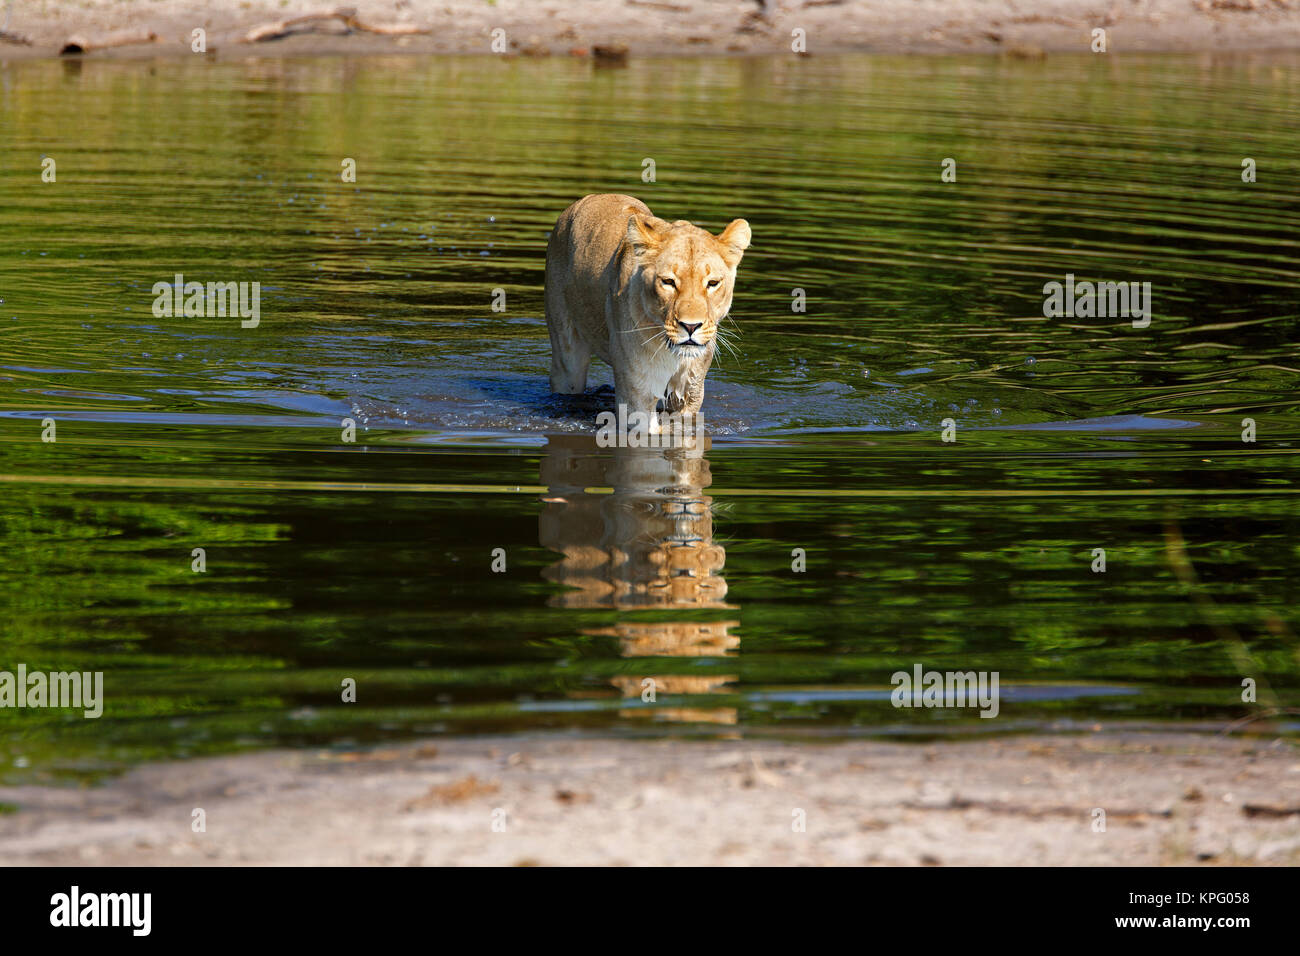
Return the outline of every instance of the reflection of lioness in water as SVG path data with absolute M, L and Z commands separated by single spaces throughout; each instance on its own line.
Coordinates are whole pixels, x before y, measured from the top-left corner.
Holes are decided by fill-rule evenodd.
M 746 220 L 736 219 L 717 237 L 683 220 L 670 223 L 653 216 L 647 206 L 629 195 L 588 195 L 561 212 L 548 244 L 545 285 L 545 308 L 552 347 L 551 388 L 555 393 L 576 394 L 584 391 L 592 352 L 613 366 L 617 404 L 625 405 L 628 414 L 641 413 L 653 419 L 659 397 L 665 398 L 665 410 L 693 416 L 701 408 L 705 377 L 714 356 L 718 326 L 730 309 L 736 270 L 752 234 Z
M 613 458 L 602 456 L 590 436 L 551 436 L 541 464 L 541 480 L 549 487 L 539 525 L 539 543 L 565 556 L 543 573 L 546 578 L 574 589 L 551 597 L 549 604 L 562 607 L 683 608 L 725 607 L 726 582 L 721 573 L 725 563 L 725 549 L 713 540 L 712 499 L 702 492 L 713 482 L 703 447 L 690 450 L 614 449 Z M 612 495 L 586 491 L 612 485 Z

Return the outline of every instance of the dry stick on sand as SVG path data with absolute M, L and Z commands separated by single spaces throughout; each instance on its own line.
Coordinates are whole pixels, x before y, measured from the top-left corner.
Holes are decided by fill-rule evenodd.
M 84 53 L 99 49 L 157 42 L 158 37 L 155 32 L 144 30 L 134 30 L 111 34 L 98 39 L 90 39 L 83 36 L 75 35 L 68 38 L 60 49 L 60 55 L 68 55 Z
M 341 22 L 350 30 L 387 35 L 407 35 L 432 33 L 432 28 L 420 27 L 412 24 L 368 25 L 358 20 L 356 8 L 340 7 L 333 10 L 307 14 L 254 27 L 242 38 L 241 42 L 248 43 L 278 39 L 296 32 L 293 28 L 311 23 L 313 27 L 322 22 L 337 20 Z
M 661 0 L 625 0 L 630 5 L 646 7 L 680 13 L 690 13 L 692 8 L 690 6 L 676 3 L 664 2 Z

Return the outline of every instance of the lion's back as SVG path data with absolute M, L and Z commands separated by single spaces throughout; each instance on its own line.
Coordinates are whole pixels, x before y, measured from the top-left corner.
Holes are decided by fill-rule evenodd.
M 604 297 L 612 280 L 611 270 L 617 269 L 617 253 L 626 239 L 628 219 L 634 214 L 651 215 L 648 207 L 635 197 L 619 194 L 590 194 L 573 203 L 560 214 L 548 243 L 545 281 L 547 318 L 549 323 L 559 318 L 556 311 L 563 310 L 567 319 L 594 339 L 600 339 L 604 331 Z

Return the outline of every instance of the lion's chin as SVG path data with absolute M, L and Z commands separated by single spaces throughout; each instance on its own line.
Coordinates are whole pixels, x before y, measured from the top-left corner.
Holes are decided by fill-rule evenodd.
M 670 352 L 683 360 L 691 360 L 703 356 L 707 349 L 707 345 L 675 343 L 670 343 Z

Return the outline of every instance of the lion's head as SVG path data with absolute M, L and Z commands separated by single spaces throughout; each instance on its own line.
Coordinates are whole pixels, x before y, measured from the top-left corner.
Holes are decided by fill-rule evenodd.
M 669 352 L 685 360 L 703 355 L 718 333 L 718 325 L 730 310 L 737 267 L 752 238 L 748 222 L 737 218 L 717 237 L 683 220 L 670 223 L 653 216 L 632 215 L 627 224 L 628 238 L 640 269 L 639 301 L 646 314 L 660 322 Z

